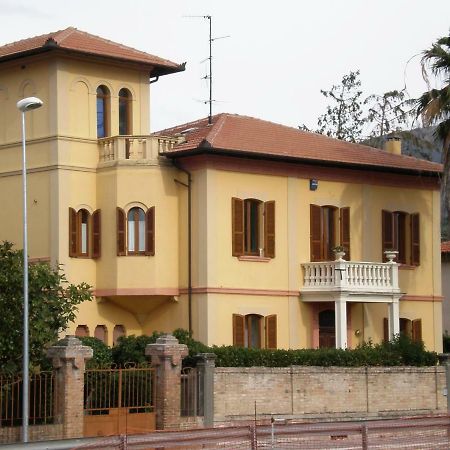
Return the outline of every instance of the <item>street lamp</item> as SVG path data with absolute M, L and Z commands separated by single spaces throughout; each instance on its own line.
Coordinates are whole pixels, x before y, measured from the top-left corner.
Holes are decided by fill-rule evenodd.
M 25 113 L 43 106 L 43 102 L 39 98 L 33 97 L 27 97 L 17 102 L 17 107 L 22 113 L 22 169 L 23 203 L 23 294 L 24 300 L 23 323 L 23 393 L 22 403 L 23 415 L 22 438 L 23 442 L 28 442 L 29 405 L 29 353 L 28 306 L 28 247 L 27 224 L 27 190 L 26 167 L 26 140 Z

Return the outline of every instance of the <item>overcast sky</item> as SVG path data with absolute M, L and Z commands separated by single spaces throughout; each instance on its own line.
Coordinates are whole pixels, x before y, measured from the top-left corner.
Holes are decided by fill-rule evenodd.
M 209 95 L 207 82 L 201 78 L 207 74 L 207 62 L 201 63 L 208 55 L 208 20 L 185 17 L 192 15 L 213 15 L 213 37 L 231 36 L 213 43 L 214 113 L 229 112 L 252 116 L 292 126 L 304 123 L 314 128 L 318 116 L 325 111 L 326 101 L 319 89 L 328 89 L 351 70 L 360 70 L 364 94 L 381 93 L 406 86 L 411 96 L 418 96 L 426 87 L 420 73 L 419 57 L 414 57 L 438 38 L 447 34 L 450 26 L 450 0 L 312 0 L 308 1 L 298 0 L 119 0 L 0 0 L 0 45 L 72 26 L 88 32 L 180 63 L 187 61 L 186 72 L 162 77 L 152 86 L 151 107 L 151 127 L 153 131 L 206 116 L 209 108 L 203 102 Z

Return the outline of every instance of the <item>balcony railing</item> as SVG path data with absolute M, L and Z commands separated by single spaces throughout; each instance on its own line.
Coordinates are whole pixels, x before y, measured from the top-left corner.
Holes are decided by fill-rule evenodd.
M 171 150 L 175 144 L 179 142 L 177 138 L 149 136 L 115 136 L 98 139 L 99 149 L 99 161 L 103 162 L 123 160 L 157 160 L 160 154 Z
M 302 264 L 304 279 L 302 291 L 334 291 L 341 290 L 359 292 L 368 292 L 391 293 L 399 292 L 398 277 L 398 265 L 395 263 L 384 263 L 341 261 L 334 261 L 330 262 L 314 262 Z

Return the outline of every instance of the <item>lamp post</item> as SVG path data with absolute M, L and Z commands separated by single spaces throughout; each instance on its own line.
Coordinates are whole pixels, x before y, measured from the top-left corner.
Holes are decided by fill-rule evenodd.
M 17 102 L 17 107 L 22 113 L 22 175 L 23 197 L 23 296 L 24 300 L 23 309 L 23 380 L 22 403 L 23 414 L 22 437 L 23 442 L 28 442 L 29 405 L 29 348 L 28 309 L 28 244 L 27 221 L 27 189 L 26 166 L 26 139 L 25 116 L 26 112 L 41 107 L 43 103 L 39 98 L 33 97 L 27 97 Z

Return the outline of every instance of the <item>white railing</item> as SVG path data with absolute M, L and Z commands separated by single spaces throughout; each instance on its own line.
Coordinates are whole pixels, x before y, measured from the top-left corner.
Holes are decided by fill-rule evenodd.
M 149 136 L 114 136 L 98 139 L 99 147 L 99 161 L 102 162 L 122 160 L 157 160 L 160 154 L 171 150 L 178 141 L 177 138 Z
M 364 262 L 342 261 L 333 261 L 331 262 L 314 262 L 302 264 L 304 279 L 303 290 L 308 291 L 341 290 L 364 292 L 399 292 L 398 277 L 398 265 L 395 263 L 380 263 Z

